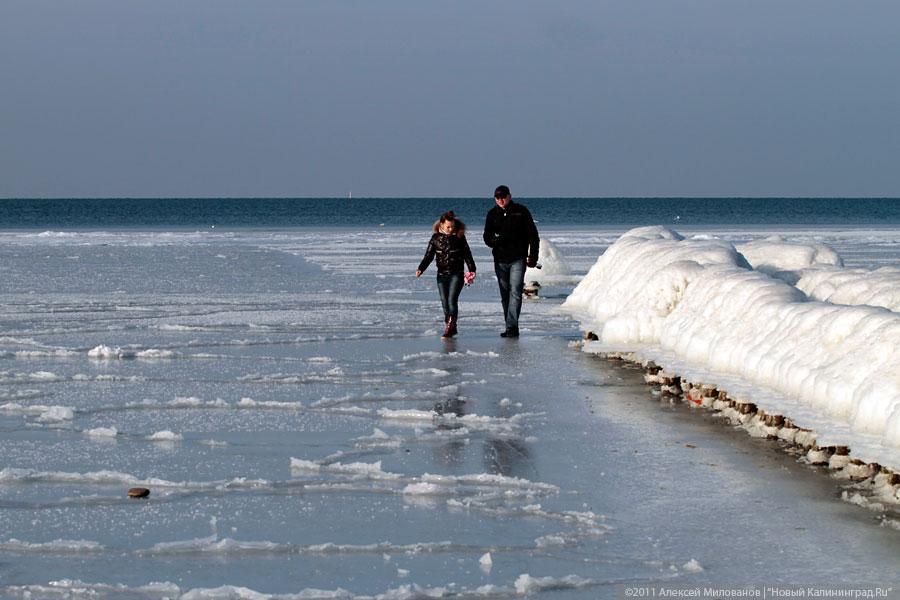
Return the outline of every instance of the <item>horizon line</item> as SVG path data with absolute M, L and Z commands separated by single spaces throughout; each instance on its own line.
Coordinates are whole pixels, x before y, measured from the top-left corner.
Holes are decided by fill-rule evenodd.
M 489 195 L 483 196 L 362 196 L 350 198 L 338 196 L 45 196 L 1 197 L 0 202 L 23 200 L 199 200 L 334 200 L 348 202 L 374 200 L 452 200 L 491 199 Z M 900 200 L 900 196 L 804 196 L 694 196 L 690 195 L 678 196 L 521 196 L 512 195 L 513 199 L 518 198 L 529 200 L 565 200 L 569 199 L 584 200 L 729 200 L 824 200 L 828 199 L 841 200 Z

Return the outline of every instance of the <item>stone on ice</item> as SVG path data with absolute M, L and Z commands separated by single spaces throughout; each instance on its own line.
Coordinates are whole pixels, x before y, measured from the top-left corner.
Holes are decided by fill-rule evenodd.
M 127 495 L 131 498 L 145 498 L 150 495 L 150 491 L 148 488 L 138 487 L 134 487 L 127 490 Z

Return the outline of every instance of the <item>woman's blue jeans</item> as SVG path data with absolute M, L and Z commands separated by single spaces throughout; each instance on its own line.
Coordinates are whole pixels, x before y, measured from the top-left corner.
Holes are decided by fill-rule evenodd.
M 454 274 L 437 274 L 437 284 L 445 319 L 452 316 L 455 320 L 458 316 L 458 301 L 463 285 L 463 273 L 458 273 Z

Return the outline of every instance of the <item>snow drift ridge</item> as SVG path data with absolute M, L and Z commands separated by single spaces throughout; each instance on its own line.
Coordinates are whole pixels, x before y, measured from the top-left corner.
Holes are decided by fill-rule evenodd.
M 873 306 L 845 306 L 810 300 L 800 289 L 752 268 L 744 256 L 729 243 L 713 239 L 687 239 L 665 227 L 644 227 L 625 232 L 599 259 L 562 306 L 608 345 L 661 348 L 686 363 L 739 378 L 753 384 L 776 390 L 836 424 L 837 428 L 877 437 L 886 447 L 900 448 L 900 314 Z M 829 257 L 825 264 L 840 265 Z M 811 253 L 811 259 L 824 253 Z

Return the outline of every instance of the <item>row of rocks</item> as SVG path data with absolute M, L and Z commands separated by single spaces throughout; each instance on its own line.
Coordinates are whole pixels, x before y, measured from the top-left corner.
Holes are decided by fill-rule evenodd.
M 611 360 L 624 361 L 638 365 L 644 370 L 644 380 L 651 388 L 651 393 L 674 402 L 685 402 L 694 407 L 708 409 L 730 424 L 743 428 L 752 436 L 783 442 L 786 451 L 802 456 L 805 461 L 812 465 L 826 467 L 834 472 L 836 476 L 852 482 L 856 490 L 863 491 L 883 503 L 900 506 L 900 474 L 893 468 L 855 458 L 849 446 L 822 446 L 817 443 L 817 435 L 815 431 L 801 426 L 788 416 L 768 413 L 750 401 L 739 397 L 731 397 L 726 390 L 720 389 L 713 383 L 690 381 L 666 370 L 652 361 L 639 360 L 634 354 L 614 352 L 601 354 Z

